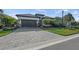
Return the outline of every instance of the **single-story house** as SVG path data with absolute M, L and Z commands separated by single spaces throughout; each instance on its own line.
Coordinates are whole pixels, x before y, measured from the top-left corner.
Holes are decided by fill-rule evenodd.
M 42 26 L 42 18 L 45 16 L 42 14 L 34 14 L 36 15 L 28 14 L 18 14 L 16 15 L 18 18 L 18 22 L 19 20 L 20 27 L 37 27 Z

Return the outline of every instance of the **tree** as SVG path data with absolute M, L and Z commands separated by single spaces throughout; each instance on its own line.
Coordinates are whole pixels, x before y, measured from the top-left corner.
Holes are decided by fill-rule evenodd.
M 62 18 L 60 17 L 55 17 L 54 20 L 55 18 L 55 22 L 62 23 L 61 20 L 62 22 Z
M 12 23 L 13 25 L 16 21 L 16 19 L 12 17 L 5 14 L 0 14 L 1 23 L 5 25 L 6 26 L 11 26 Z
M 67 27 L 71 28 L 71 26 L 72 28 L 71 23 L 75 21 L 75 20 L 72 14 L 70 13 L 68 13 L 68 14 L 64 16 L 64 22 L 66 23 L 66 27 Z
M 0 11 L 0 13 L 3 13 L 4 12 L 1 8 Z
M 16 19 L 10 16 L 6 15 L 4 17 L 6 25 L 7 26 L 9 26 L 15 23 L 16 21 Z
M 64 24 L 62 24 L 62 18 L 60 17 L 55 17 L 54 20 L 54 24 L 58 27 L 64 27 Z

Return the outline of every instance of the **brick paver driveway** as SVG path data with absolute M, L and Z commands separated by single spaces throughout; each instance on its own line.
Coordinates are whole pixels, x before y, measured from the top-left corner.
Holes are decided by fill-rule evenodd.
M 51 33 L 44 31 L 39 28 L 20 28 L 18 29 L 14 32 L 6 36 L 2 37 L 0 37 L 0 49 L 30 49 L 36 46 L 38 46 L 44 44 L 46 42 L 50 41 L 54 41 L 62 39 L 64 39 L 64 37 L 56 34 Z

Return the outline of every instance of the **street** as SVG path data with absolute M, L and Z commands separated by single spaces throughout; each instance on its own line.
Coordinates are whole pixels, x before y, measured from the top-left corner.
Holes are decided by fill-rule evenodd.
M 44 48 L 40 49 L 43 50 L 79 50 L 79 37 L 78 37 L 76 38 L 75 38 L 71 40 L 66 41 L 58 44 L 54 45 Z

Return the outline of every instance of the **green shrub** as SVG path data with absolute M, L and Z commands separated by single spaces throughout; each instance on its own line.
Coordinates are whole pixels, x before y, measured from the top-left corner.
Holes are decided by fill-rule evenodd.
M 54 23 L 52 19 L 43 19 L 43 24 L 48 25 L 53 25 L 53 23 Z
M 2 19 L 1 22 L 6 26 L 11 26 L 11 25 L 16 23 L 17 22 L 15 18 L 12 17 L 5 14 L 0 14 L 0 18 Z
M 3 24 L 1 22 L 0 24 L 0 29 L 4 28 L 3 27 Z

